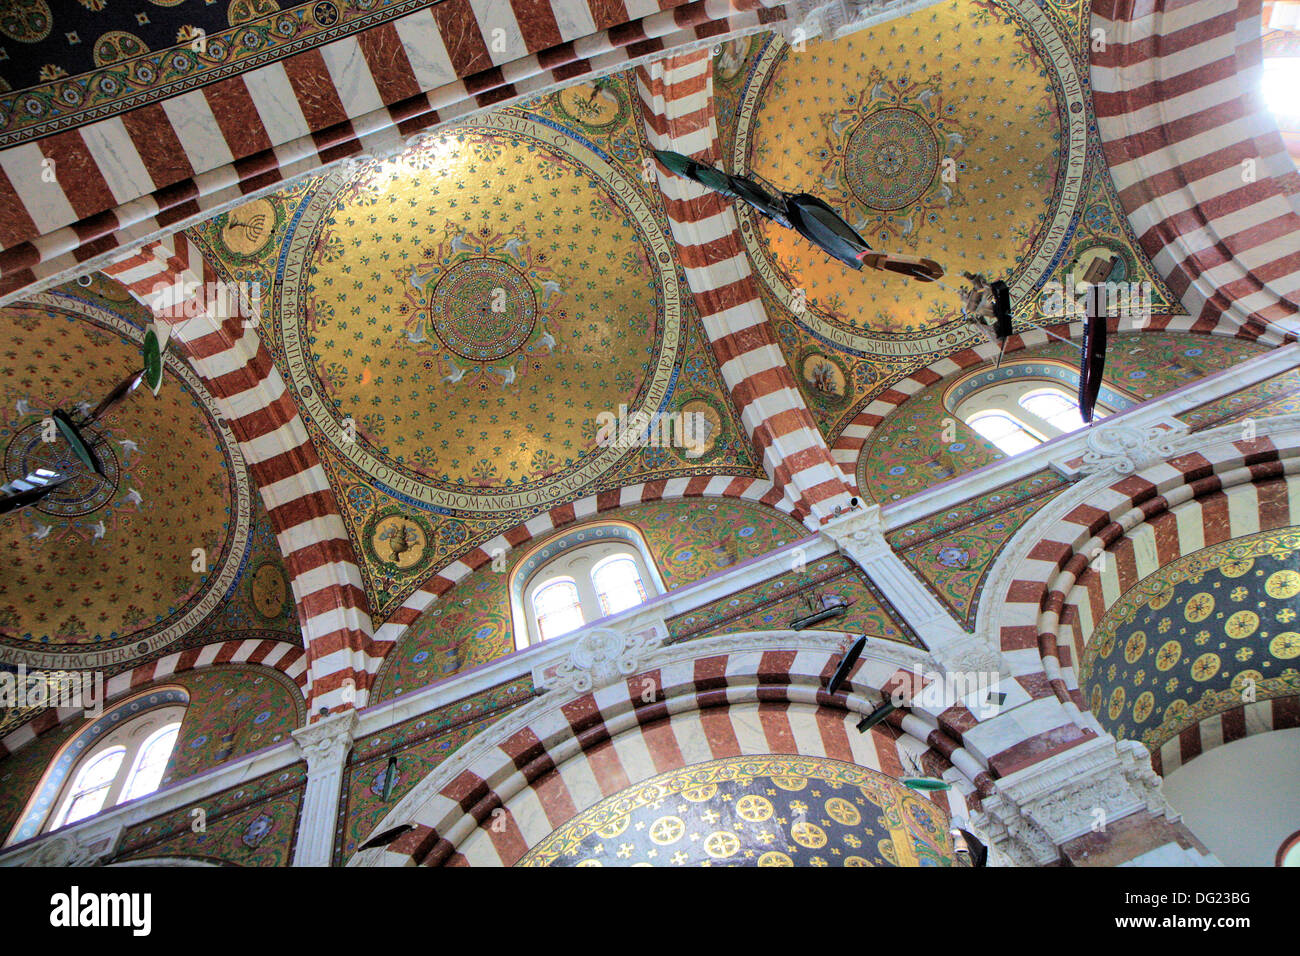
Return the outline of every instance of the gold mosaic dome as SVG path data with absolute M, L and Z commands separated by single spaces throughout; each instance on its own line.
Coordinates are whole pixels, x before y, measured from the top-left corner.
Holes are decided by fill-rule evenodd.
M 597 445 L 597 414 L 621 406 L 655 409 L 667 393 L 680 341 L 679 293 L 667 240 L 650 209 L 621 170 L 577 138 L 522 117 L 491 114 L 447 132 L 396 160 L 324 178 L 288 241 L 290 263 L 301 256 L 308 264 L 286 277 L 279 297 L 280 327 L 292 384 L 311 420 L 345 458 L 389 488 L 431 505 L 482 512 L 540 503 L 603 474 L 622 452 Z
M 777 41 L 763 50 L 743 98 L 732 160 L 789 192 L 809 192 L 829 202 L 875 249 L 933 258 L 946 269 L 948 285 L 961 284 L 964 270 L 1004 279 L 1023 271 L 1045 227 L 1059 210 L 1054 195 L 1060 172 L 1062 121 L 1051 72 L 1061 65 L 1044 60 L 1014 3 L 1005 11 L 970 5 L 939 7 L 831 42 L 811 43 L 800 52 Z M 790 311 L 838 342 L 863 348 L 858 339 L 923 339 L 956 319 L 957 298 L 952 291 L 874 270 L 852 273 L 791 231 L 745 213 L 741 227 L 762 281 Z M 966 335 L 954 325 L 945 339 L 928 346 L 936 349 Z
M 169 373 L 157 398 L 140 389 L 84 433 L 95 445 L 105 473 L 98 477 L 79 467 L 65 443 L 43 440 L 44 423 L 52 407 L 86 411 L 141 365 L 139 332 L 111 313 L 66 299 L 69 308 L 25 306 L 0 309 L 0 334 L 8 344 L 0 363 L 0 435 L 5 481 L 20 478 L 39 466 L 80 475 L 37 504 L 0 519 L 0 546 L 6 556 L 6 572 L 0 576 L 0 634 L 8 659 L 42 665 L 103 666 L 146 655 L 196 626 L 212 608 L 203 599 L 230 587 L 248 532 L 248 486 L 241 466 L 235 470 L 207 408 L 186 382 Z

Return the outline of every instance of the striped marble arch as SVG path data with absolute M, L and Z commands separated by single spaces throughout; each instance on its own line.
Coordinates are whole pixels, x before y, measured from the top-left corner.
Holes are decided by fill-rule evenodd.
M 228 314 L 215 307 L 213 275 L 198 249 L 179 233 L 109 267 L 106 272 L 121 282 L 166 325 L 212 393 L 235 435 L 267 510 L 288 571 L 306 647 L 309 702 L 312 715 L 346 709 L 364 702 L 382 655 L 375 652 L 368 604 L 352 547 L 321 461 L 280 375 L 256 331 L 257 319 Z M 203 297 L 197 304 L 186 305 L 191 296 Z
M 1300 321 L 1300 220 L 1296 203 L 1300 178 L 1258 91 L 1261 62 L 1261 0 L 1156 0 L 1153 4 L 1127 0 L 1094 0 L 1091 80 L 1098 125 L 1109 168 L 1140 245 L 1203 332 L 1225 327 L 1272 344 L 1295 337 Z
M 0 303 L 37 283 L 48 284 L 76 269 L 99 267 L 121 247 L 157 239 L 294 178 L 360 152 L 385 155 L 399 151 L 413 135 L 582 77 L 614 72 L 678 48 L 744 34 L 785 16 L 776 0 L 634 0 L 610 5 L 599 0 L 548 0 L 525 4 L 473 4 L 468 0 L 444 0 L 336 40 L 245 69 L 222 66 L 210 82 L 174 93 L 140 94 L 115 109 L 90 111 L 60 121 L 17 129 L 17 110 L 0 130 Z
M 829 518 L 837 508 L 848 508 L 854 490 L 837 466 L 801 396 L 792 373 L 777 342 L 740 238 L 738 221 L 727 200 L 659 167 L 658 180 L 677 250 L 709 340 L 740 417 L 776 488 L 789 496 L 814 528 Z M 712 62 L 707 49 L 658 61 L 635 71 L 646 137 L 652 148 L 675 151 L 712 165 L 721 162 L 712 93 Z

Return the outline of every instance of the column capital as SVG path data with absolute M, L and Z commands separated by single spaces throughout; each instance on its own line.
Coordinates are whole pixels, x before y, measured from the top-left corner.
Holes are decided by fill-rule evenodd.
M 350 709 L 323 718 L 315 723 L 292 732 L 292 736 L 307 764 L 308 775 L 298 822 L 298 836 L 293 862 L 293 866 L 329 866 L 332 860 L 336 820 L 341 793 L 343 773 L 358 720 L 357 711 Z
M 312 724 L 291 732 L 293 738 L 308 764 L 309 774 L 317 767 L 322 768 L 333 765 L 341 765 L 350 751 L 358 718 L 355 710 L 350 709 L 323 718 Z
M 1072 748 L 1000 779 L 995 792 L 982 800 L 982 810 L 972 815 L 972 820 L 1014 864 L 1036 866 L 1057 862 L 1064 844 L 1090 831 L 1103 833 L 1108 826 L 1132 814 L 1144 812 L 1175 822 L 1179 819 L 1166 803 L 1146 749 L 1134 741 L 1118 741 L 1107 735 Z
M 869 504 L 830 518 L 821 528 L 822 532 L 834 541 L 841 552 L 853 557 L 859 552 L 869 553 L 890 548 L 885 536 L 885 524 L 878 504 Z

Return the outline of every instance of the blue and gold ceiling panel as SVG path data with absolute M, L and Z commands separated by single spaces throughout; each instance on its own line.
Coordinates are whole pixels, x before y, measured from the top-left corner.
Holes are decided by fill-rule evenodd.
M 525 854 L 516 866 L 950 866 L 955 864 L 947 812 L 883 774 L 834 759 L 803 756 L 762 755 L 725 758 L 661 774 L 603 800 L 562 825 Z
M 1209 717 L 1250 702 L 1300 695 L 1300 528 L 1291 527 L 1237 539 L 1180 558 L 1131 588 L 1107 613 L 1091 636 L 1080 671 L 1080 684 L 1090 708 L 1105 728 L 1119 738 L 1139 740 L 1153 752 L 1177 734 Z

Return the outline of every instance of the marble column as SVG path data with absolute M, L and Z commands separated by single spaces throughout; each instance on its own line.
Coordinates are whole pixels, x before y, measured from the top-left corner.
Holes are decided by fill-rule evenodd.
M 331 862 L 344 767 L 352 746 L 357 717 L 356 710 L 347 710 L 324 718 L 304 728 L 294 731 L 292 735 L 307 763 L 308 777 L 298 824 L 298 834 L 292 866 L 330 866 Z

